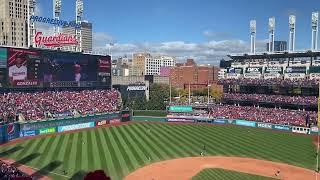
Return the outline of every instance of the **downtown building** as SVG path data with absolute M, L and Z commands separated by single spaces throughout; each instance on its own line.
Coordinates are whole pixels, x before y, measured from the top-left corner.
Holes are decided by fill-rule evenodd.
M 170 68 L 170 81 L 173 87 L 186 89 L 190 86 L 191 89 L 201 89 L 207 87 L 208 84 L 213 84 L 217 82 L 218 78 L 218 76 L 219 68 L 214 66 L 201 65 L 197 65 L 194 61 L 193 59 L 188 59 L 186 63 L 177 63 L 175 67 Z
M 146 75 L 160 75 L 160 71 L 162 67 L 171 67 L 175 66 L 175 61 L 174 57 L 168 56 L 153 56 L 155 57 L 146 60 L 146 65 L 145 72 L 146 70 Z
M 150 61 L 152 58 L 151 54 L 149 53 L 135 53 L 137 54 L 133 54 L 132 61 L 132 65 L 130 69 L 130 75 L 133 76 L 142 76 L 146 74 L 146 62 Z
M 92 24 L 87 21 L 82 21 L 81 24 L 81 50 L 86 53 L 91 53 L 92 51 L 92 40 L 93 42 Z M 75 27 L 67 26 L 69 27 L 63 27 L 61 32 L 69 35 L 76 35 L 76 31 Z M 70 51 L 76 51 L 78 45 L 76 46 L 69 46 L 63 47 L 63 50 Z
M 28 38 L 27 29 L 28 8 L 27 4 L 28 0 L 0 0 L 0 45 L 10 46 L 21 47 L 27 47 L 27 36 Z

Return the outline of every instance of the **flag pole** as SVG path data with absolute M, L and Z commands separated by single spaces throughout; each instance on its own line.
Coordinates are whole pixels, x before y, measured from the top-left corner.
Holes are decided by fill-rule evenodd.
M 190 92 L 191 94 L 190 89 L 190 81 L 189 83 L 189 106 L 191 103 L 191 98 L 190 100 L 191 97 Z

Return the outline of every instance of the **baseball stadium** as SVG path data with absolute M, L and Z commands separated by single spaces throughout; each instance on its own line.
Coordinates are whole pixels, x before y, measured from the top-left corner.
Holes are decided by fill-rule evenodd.
M 320 82 L 320 53 L 317 49 L 318 23 L 318 12 L 312 13 L 312 46 L 310 50 L 302 51 L 295 51 L 295 28 L 296 20 L 294 15 L 289 16 L 289 35 L 288 50 L 276 50 L 274 37 L 275 19 L 269 18 L 269 30 L 268 51 L 262 53 L 256 52 L 256 20 L 250 21 L 250 36 L 251 40 L 250 53 L 244 54 L 229 54 L 227 60 L 220 60 L 219 79 L 204 83 L 204 94 L 190 88 L 190 82 L 181 89 L 173 87 L 170 79 L 168 84 L 153 83 L 152 75 L 144 76 L 145 82 L 131 82 L 126 85 L 112 83 L 112 59 L 110 55 L 81 51 L 83 4 L 82 0 L 76 0 L 76 21 L 67 22 L 59 19 L 61 11 L 61 0 L 54 0 L 54 18 L 46 18 L 35 15 L 35 0 L 29 0 L 28 5 L 28 47 L 0 46 L 0 180 L 24 179 L 29 180 L 65 180 L 69 179 L 102 180 L 243 180 L 285 179 L 290 180 L 312 180 L 320 178 L 319 172 Z M 35 22 L 40 23 L 54 24 L 54 36 L 46 36 L 35 29 Z M 59 26 L 73 28 L 75 35 L 59 34 Z M 87 22 L 86 27 L 91 27 Z

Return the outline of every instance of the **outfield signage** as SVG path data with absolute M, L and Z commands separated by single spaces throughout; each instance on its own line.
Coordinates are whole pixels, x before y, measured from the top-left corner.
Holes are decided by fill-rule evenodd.
M 236 120 L 236 125 L 245 126 L 252 127 L 256 127 L 256 122 L 241 120 Z
M 36 131 L 34 130 L 29 130 L 21 132 L 20 136 L 23 137 L 28 137 L 35 136 L 36 135 Z
M 281 125 L 273 125 L 273 128 L 279 130 L 281 130 L 290 131 L 290 127 L 289 126 Z
M 74 130 L 88 128 L 96 126 L 94 124 L 94 122 L 90 122 L 88 123 L 84 123 L 71 125 L 65 126 L 59 126 L 58 128 L 58 132 L 61 132 Z
M 109 124 L 109 120 L 104 120 L 102 121 L 98 121 L 96 122 L 96 126 L 103 126 Z
M 56 128 L 54 127 L 50 128 L 47 128 L 39 129 L 39 134 L 41 135 L 42 134 L 55 133 L 56 132 Z
M 194 120 L 190 119 L 176 118 L 168 118 L 167 121 L 170 122 L 194 122 Z
M 226 124 L 227 122 L 228 121 L 224 120 L 216 119 L 218 120 L 214 120 L 213 122 L 219 124 Z
M 110 120 L 110 124 L 117 124 L 121 123 L 121 120 L 119 119 L 112 119 L 114 120 Z
M 169 111 L 176 112 L 192 112 L 192 106 L 170 106 L 169 109 Z
M 272 124 L 261 123 L 257 123 L 257 127 L 260 128 L 272 129 Z
M 67 21 L 56 19 L 50 18 L 39 16 L 32 15 L 31 17 L 30 15 L 30 21 L 33 22 L 39 22 L 49 24 L 53 24 L 51 25 L 57 26 L 68 27 L 81 28 L 81 24 L 79 23 L 74 22 L 76 21 Z

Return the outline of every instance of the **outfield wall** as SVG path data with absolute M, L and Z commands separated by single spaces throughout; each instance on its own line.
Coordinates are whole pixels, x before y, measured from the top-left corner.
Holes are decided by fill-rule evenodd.
M 313 127 L 309 128 L 303 127 L 294 126 L 284 125 L 275 124 L 250 121 L 239 119 L 213 119 L 205 117 L 191 116 L 168 116 L 167 119 L 168 122 L 178 122 L 199 123 L 206 123 L 217 124 L 234 125 L 259 128 L 274 130 L 277 130 L 296 133 L 303 134 L 307 134 L 314 135 L 318 134 L 318 127 Z
M 62 119 L 52 119 L 40 121 L 33 121 L 21 123 L 13 123 L 5 125 L 0 126 L 0 144 L 5 143 L 14 139 L 24 137 L 28 137 L 47 134 L 59 132 L 62 132 L 94 127 L 97 126 L 102 126 L 110 124 L 116 124 L 127 121 L 131 120 L 131 116 L 126 112 L 117 112 L 115 113 L 105 113 L 85 116 L 64 118 Z

